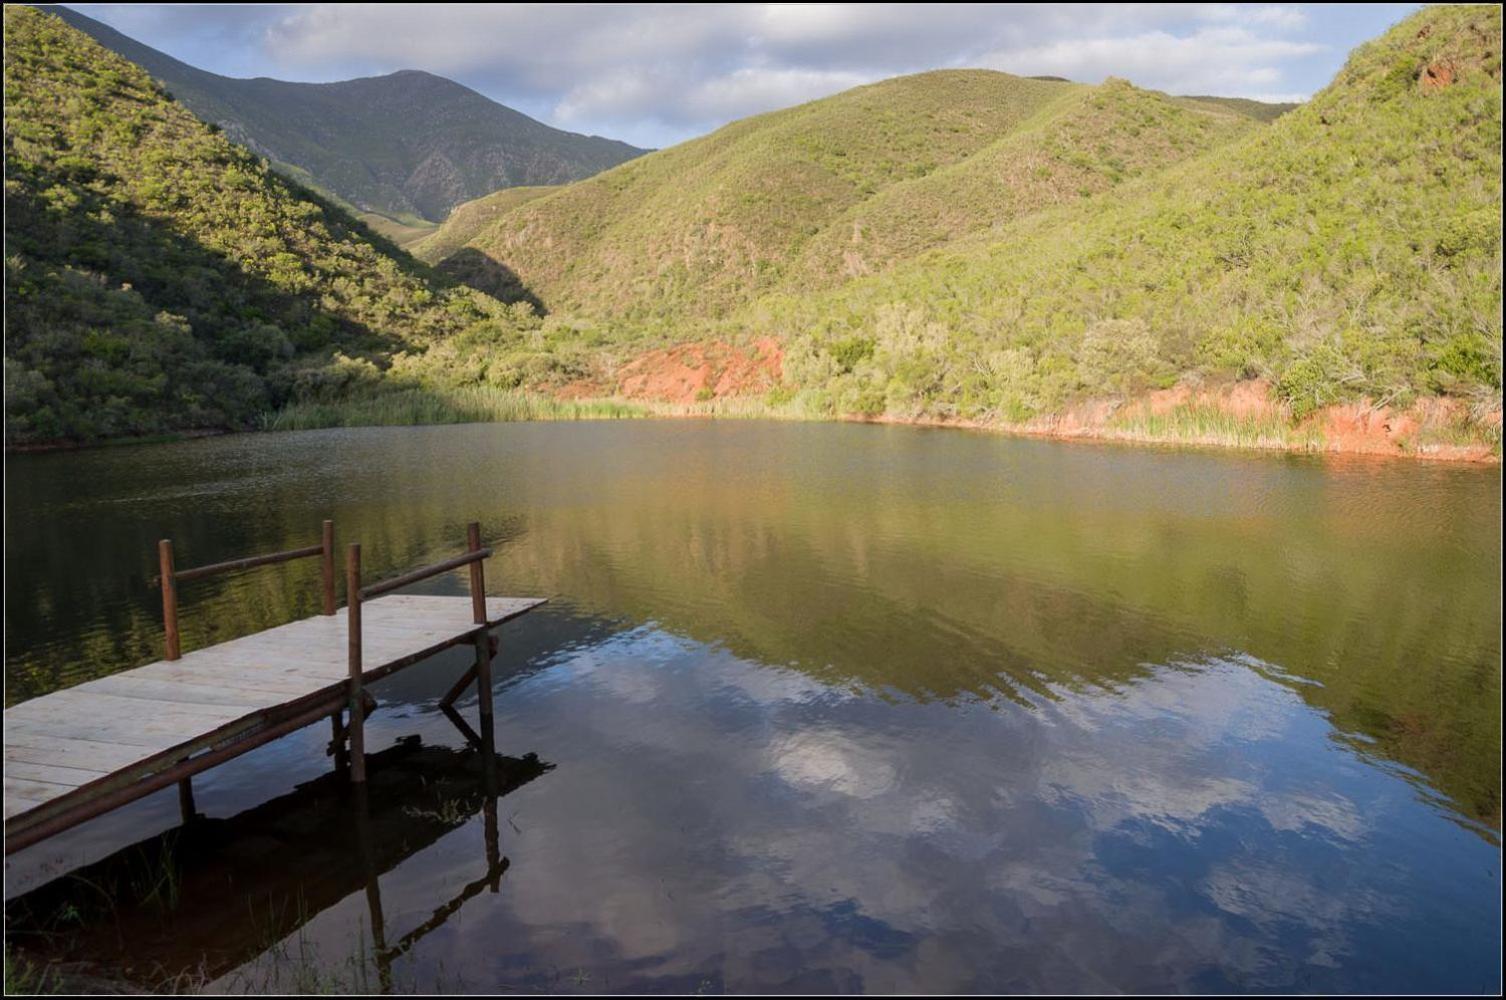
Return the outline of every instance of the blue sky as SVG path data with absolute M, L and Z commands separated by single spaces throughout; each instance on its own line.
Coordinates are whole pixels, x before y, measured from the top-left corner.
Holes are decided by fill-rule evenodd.
M 449 77 L 552 125 L 658 147 L 691 138 L 736 118 L 808 100 L 889 76 L 935 68 L 980 67 L 1097 82 L 1110 75 L 1175 93 L 1301 100 L 1327 84 L 1354 46 L 1377 35 L 1420 4 L 840 5 L 362 5 L 358 4 L 242 5 L 69 4 L 144 43 L 199 67 L 227 75 L 323 82 L 418 68 Z

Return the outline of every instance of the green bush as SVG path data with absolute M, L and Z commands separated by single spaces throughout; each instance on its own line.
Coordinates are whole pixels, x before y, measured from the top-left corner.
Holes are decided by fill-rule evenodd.
M 1342 398 L 1349 364 L 1341 353 L 1329 345 L 1318 345 L 1306 354 L 1292 361 L 1281 374 L 1276 385 L 1277 395 L 1289 404 L 1294 419 L 1301 420 L 1320 408 Z

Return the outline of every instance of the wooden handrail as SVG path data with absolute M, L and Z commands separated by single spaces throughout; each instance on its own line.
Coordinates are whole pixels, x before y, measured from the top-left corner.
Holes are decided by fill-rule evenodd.
M 219 573 L 251 568 L 262 565 L 322 555 L 324 551 L 322 541 L 321 544 L 295 549 L 253 556 L 176 571 L 174 575 L 176 580 L 180 581 L 196 579 Z
M 493 554 L 493 550 L 488 547 L 475 550 L 414 570 L 402 575 L 361 589 L 360 596 L 362 600 L 369 600 L 403 587 L 473 563 L 477 563 Z
M 220 573 L 315 556 L 321 556 L 322 598 L 322 613 L 329 616 L 335 613 L 333 522 L 327 519 L 322 524 L 320 544 L 295 549 L 258 555 L 180 570 L 175 570 L 172 541 L 168 539 L 159 540 L 159 573 L 151 582 L 162 590 L 165 644 L 165 660 L 178 660 L 181 656 L 177 609 L 177 582 L 197 579 Z

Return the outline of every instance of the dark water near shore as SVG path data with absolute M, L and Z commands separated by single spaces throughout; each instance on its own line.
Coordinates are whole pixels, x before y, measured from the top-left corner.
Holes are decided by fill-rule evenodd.
M 305 729 L 195 780 L 204 826 L 180 833 L 171 789 L 8 860 L 8 935 L 29 953 L 91 963 L 143 983 L 206 983 L 226 989 L 367 987 L 569 991 L 1495 991 L 1500 987 L 1500 469 L 1072 445 L 897 427 L 685 421 L 344 430 L 231 438 L 7 459 L 6 701 L 10 703 L 159 657 L 154 541 L 171 535 L 184 566 L 316 541 L 320 519 L 334 516 L 340 542 L 359 539 L 372 577 L 451 554 L 474 518 L 498 550 L 487 571 L 491 593 L 548 595 L 549 607 L 503 628 L 496 697 L 501 797 L 483 793 L 474 756 L 435 704 L 466 664 L 458 651 L 380 683 L 367 746 L 382 753 L 364 811 L 327 772 L 327 727 Z M 317 567 L 310 562 L 182 585 L 185 649 L 317 611 Z M 430 582 L 426 592 L 464 593 L 459 576 Z

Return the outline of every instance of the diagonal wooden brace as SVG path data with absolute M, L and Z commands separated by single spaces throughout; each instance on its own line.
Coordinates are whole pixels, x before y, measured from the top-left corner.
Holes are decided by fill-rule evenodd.
M 475 680 L 478 672 L 478 664 L 473 663 L 462 675 L 452 687 L 439 701 L 439 707 L 446 708 L 452 706 L 457 699 L 462 696 Z M 494 635 L 488 635 L 490 656 L 495 657 L 500 647 L 498 637 Z

